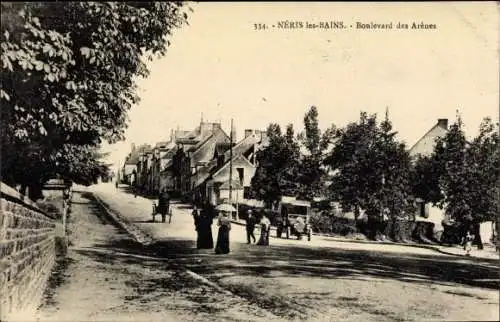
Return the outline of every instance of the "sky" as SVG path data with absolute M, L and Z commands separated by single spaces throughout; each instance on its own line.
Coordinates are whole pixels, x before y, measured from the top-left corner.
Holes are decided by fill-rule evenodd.
M 228 134 L 232 117 L 237 137 L 241 139 L 245 129 L 264 129 L 272 122 L 283 126 L 292 122 L 296 130 L 303 130 L 303 114 L 313 105 L 318 108 L 320 127 L 324 129 L 334 123 L 338 128 L 358 119 L 360 111 L 377 114 L 382 118 L 387 108 L 399 139 L 411 146 L 441 118 L 455 120 L 458 108 L 468 136 L 475 135 L 483 117 L 488 116 L 497 121 L 499 113 L 499 13 L 495 2 L 471 3 L 464 2 L 432 3 L 292 3 L 212 3 L 189 3 L 195 12 L 189 13 L 188 24 L 174 31 L 166 56 L 149 63 L 150 77 L 138 81 L 141 102 L 130 110 L 126 140 L 110 146 L 106 144 L 103 149 L 111 154 L 108 161 L 117 166 L 122 163 L 132 144 L 154 143 L 168 140 L 172 129 L 193 130 L 203 117 L 204 121 L 220 122 Z M 346 29 L 281 29 L 276 27 L 280 21 L 317 23 L 321 21 L 343 21 Z M 356 29 L 357 23 L 393 23 L 393 30 Z M 396 29 L 397 22 L 435 24 L 437 29 Z M 267 30 L 255 30 L 255 23 L 267 24 Z

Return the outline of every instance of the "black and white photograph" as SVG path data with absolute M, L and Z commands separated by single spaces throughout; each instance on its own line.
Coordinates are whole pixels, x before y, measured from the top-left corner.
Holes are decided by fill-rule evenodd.
M 0 322 L 283 321 L 500 321 L 500 207 L 500 63 L 500 12 L 497 2 L 169 2 L 1 1 L 0 170 Z

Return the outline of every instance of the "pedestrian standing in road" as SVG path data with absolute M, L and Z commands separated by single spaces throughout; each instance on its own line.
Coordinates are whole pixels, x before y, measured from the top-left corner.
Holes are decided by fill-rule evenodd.
M 158 199 L 158 213 L 160 213 L 162 218 L 162 223 L 165 223 L 166 215 L 168 214 L 171 216 L 169 204 L 170 204 L 170 197 L 165 187 L 160 194 Z
M 230 252 L 229 241 L 229 233 L 231 229 L 231 221 L 229 217 L 229 214 L 225 212 L 221 212 L 218 219 L 218 225 L 219 227 L 215 252 L 217 254 L 227 254 Z
M 198 236 L 197 241 L 197 249 L 213 249 L 214 245 L 212 233 L 212 227 L 213 219 L 210 205 L 205 205 L 204 209 L 201 210 L 200 216 L 198 220 L 197 229 Z
M 193 208 L 192 214 L 195 225 L 196 228 L 197 226 L 197 225 L 200 215 L 199 211 L 196 205 L 194 205 Z
M 463 240 L 464 248 L 465 252 L 466 252 L 465 256 L 470 256 L 470 253 L 472 249 L 472 243 L 474 239 L 474 235 L 471 234 L 470 231 L 467 231 L 466 235 Z
M 247 214 L 246 223 L 247 243 L 248 244 L 252 243 L 251 242 L 251 239 L 253 239 L 253 243 L 257 242 L 256 241 L 256 239 L 254 235 L 255 225 L 256 224 L 254 215 L 253 214 L 251 209 L 249 209 Z
M 261 234 L 258 242 L 257 245 L 268 246 L 269 244 L 269 234 L 271 223 L 269 219 L 264 212 L 260 221 L 261 230 Z

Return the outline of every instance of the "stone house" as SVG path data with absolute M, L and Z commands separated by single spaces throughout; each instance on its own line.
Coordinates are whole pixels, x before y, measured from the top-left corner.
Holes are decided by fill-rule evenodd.
M 138 148 L 139 153 L 137 165 L 137 170 L 136 187 L 146 192 L 148 180 L 148 174 L 150 170 L 150 166 L 152 154 L 152 149 L 150 145 L 146 144 Z
M 201 121 L 199 126 L 187 134 L 175 140 L 176 146 L 176 151 L 172 159 L 172 167 L 171 171 L 175 193 L 186 198 L 191 199 L 195 199 L 195 186 L 193 186 L 192 177 L 200 175 L 199 169 L 207 165 L 212 160 L 216 147 L 222 144 L 228 144 L 230 140 L 229 136 L 222 130 L 220 123 L 210 123 Z
M 222 154 L 215 154 L 216 164 L 206 176 L 204 188 L 204 192 L 207 200 L 212 204 L 217 204 L 224 200 L 231 199 L 232 202 L 244 203 L 249 200 L 249 196 L 251 181 L 255 173 L 257 165 L 256 160 L 256 152 L 267 144 L 267 136 L 265 132 L 257 130 L 247 130 L 245 132 L 245 137 L 237 144 L 232 148 L 232 161 L 231 158 L 231 151 L 227 150 Z M 232 167 L 232 186 L 229 185 L 231 172 Z M 232 191 L 230 199 L 229 194 L 230 187 Z

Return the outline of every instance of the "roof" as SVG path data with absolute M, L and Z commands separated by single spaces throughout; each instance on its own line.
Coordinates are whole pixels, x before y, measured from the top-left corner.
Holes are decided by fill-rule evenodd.
M 187 144 L 195 144 L 199 142 L 201 139 L 200 128 L 199 126 L 194 129 L 195 130 L 189 131 L 185 131 L 184 135 L 180 136 L 180 135 L 175 139 L 176 143 Z
M 234 146 L 232 150 L 232 155 L 235 156 L 240 155 L 238 154 L 243 154 L 253 147 L 253 146 L 259 142 L 259 138 L 254 134 L 252 134 L 242 140 Z M 231 152 L 230 150 L 226 150 L 228 151 L 225 151 L 225 156 L 224 161 L 229 160 Z
M 233 161 L 233 163 L 239 159 L 243 160 L 247 162 L 249 166 L 254 167 L 255 167 L 247 158 L 240 154 L 238 155 L 233 156 L 232 163 Z M 230 163 L 232 162 L 228 161 L 222 165 L 212 176 L 213 177 L 217 176 L 220 173 L 226 168 L 230 165 Z
M 174 147 L 170 149 L 160 158 L 165 159 L 172 159 L 175 154 L 175 152 L 178 150 L 176 149 L 178 148 Z
M 197 187 L 207 180 L 211 175 L 214 167 L 213 165 L 209 164 L 209 165 L 202 167 L 198 168 L 197 172 L 194 176 L 195 178 L 194 182 L 196 188 Z
M 218 128 L 208 137 L 193 148 L 191 148 L 187 151 L 193 152 L 191 154 L 191 166 L 195 166 L 201 164 L 199 163 L 203 163 L 210 162 L 214 157 L 215 151 L 217 144 L 224 140 L 229 142 L 229 138 L 227 135 L 222 129 Z
M 171 160 L 170 159 L 160 171 L 161 172 L 168 170 L 173 166 L 173 161 Z
M 167 147 L 165 146 L 167 146 L 169 142 L 167 141 L 160 141 L 162 142 L 157 142 L 155 146 L 155 148 Z
M 231 143 L 217 143 L 216 146 L 216 150 L 218 155 L 224 155 L 227 150 L 230 149 L 231 145 Z
M 139 160 L 139 159 L 138 155 L 134 154 L 136 155 L 132 155 L 127 158 L 125 162 L 125 165 L 136 165 Z
M 189 147 L 187 151 L 193 152 L 197 150 L 201 147 L 207 142 L 215 135 L 213 134 L 211 134 L 202 140 L 198 142 L 194 145 L 190 147 Z
M 409 150 L 408 150 L 411 154 L 415 148 L 425 139 L 427 138 L 427 136 L 438 128 L 440 128 L 445 131 L 447 131 L 447 128 L 442 127 L 440 123 L 437 123 L 426 132 Z

